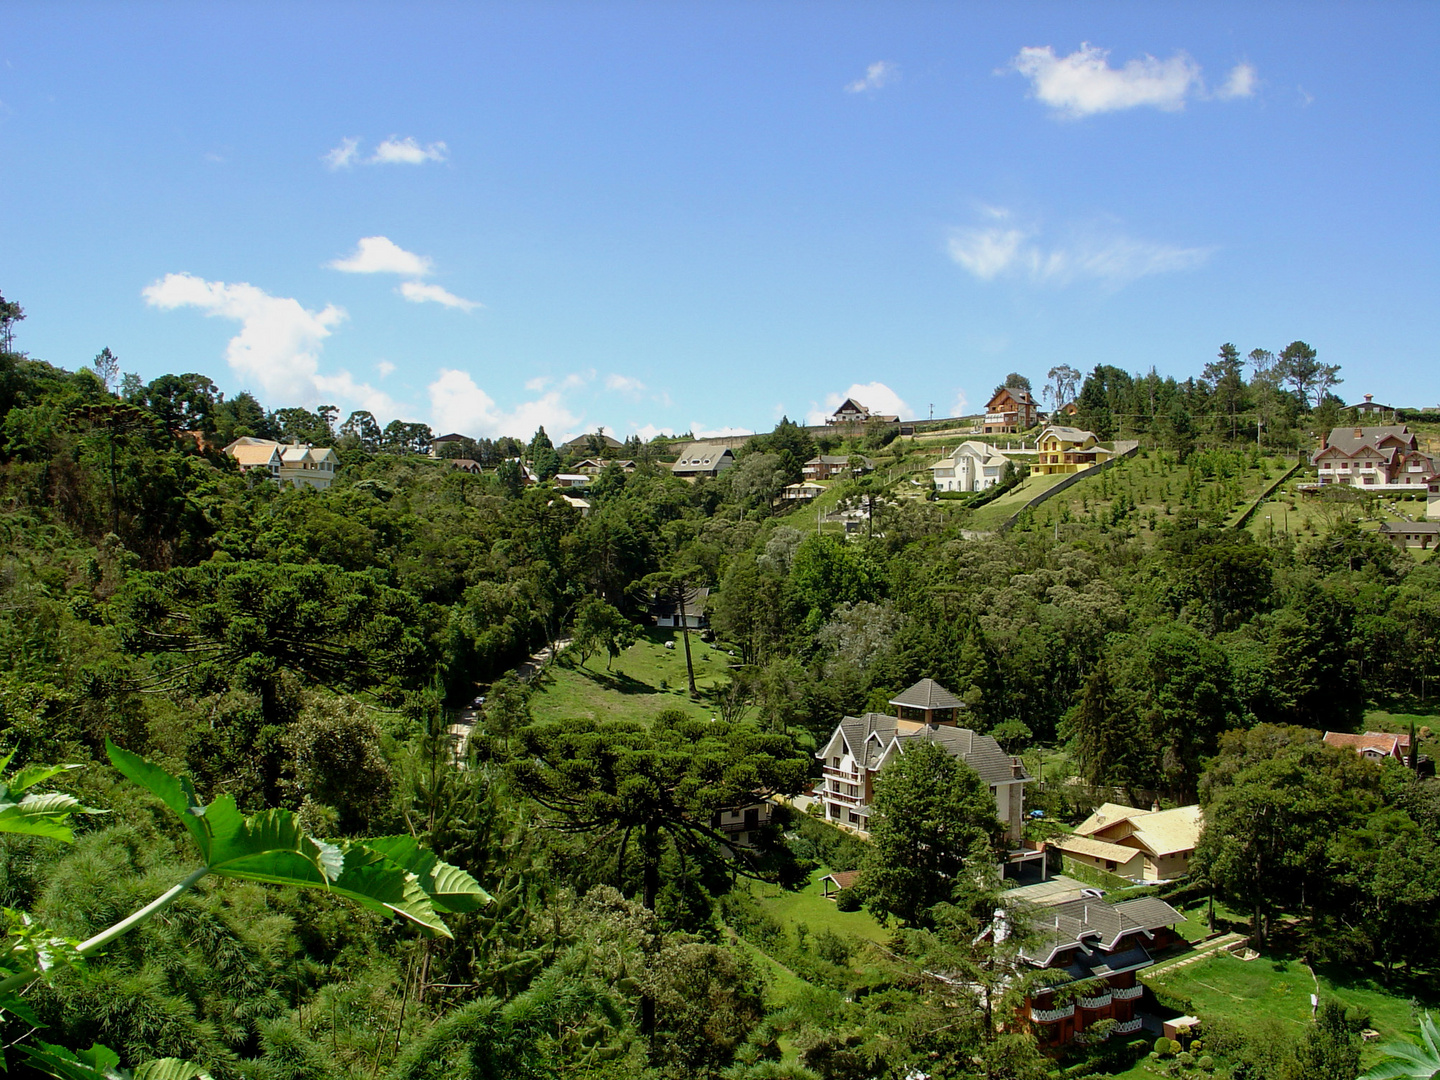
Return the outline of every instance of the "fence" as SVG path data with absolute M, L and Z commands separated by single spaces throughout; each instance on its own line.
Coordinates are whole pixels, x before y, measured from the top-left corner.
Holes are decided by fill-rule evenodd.
M 1115 442 L 1115 455 L 1103 463 L 1071 475 L 1032 498 L 1001 524 L 998 531 L 1007 532 L 1013 527 L 1021 515 L 1035 508 L 1050 498 L 1082 480 L 1098 474 L 1103 471 L 1134 455 L 1139 449 L 1139 442 L 1132 440 Z

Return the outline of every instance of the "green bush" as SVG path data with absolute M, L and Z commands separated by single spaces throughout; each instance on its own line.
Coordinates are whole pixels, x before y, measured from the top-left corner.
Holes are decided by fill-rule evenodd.
M 1215 1063 L 1214 1058 L 1207 1054 L 1200 1057 L 1197 1062 L 1199 1068 L 1207 1072 L 1213 1071 L 1215 1067 Z
M 1173 1053 L 1171 1040 L 1168 1037 L 1162 1036 L 1156 1039 L 1153 1052 L 1160 1057 L 1168 1057 Z
M 852 887 L 840 890 L 836 895 L 835 900 L 837 910 L 844 912 L 851 912 L 860 911 L 862 904 L 862 899 L 858 891 Z

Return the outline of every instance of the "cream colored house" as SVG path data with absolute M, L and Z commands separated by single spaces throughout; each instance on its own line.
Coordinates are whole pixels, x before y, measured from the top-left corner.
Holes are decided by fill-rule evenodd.
M 338 458 L 333 449 L 326 447 L 315 447 L 308 444 L 288 444 L 250 437 L 241 437 L 226 447 L 225 452 L 235 460 L 243 472 L 262 471 L 278 482 L 324 490 L 329 487 L 339 466 Z
M 1076 862 L 1134 880 L 1160 881 L 1187 876 L 1202 825 L 1201 807 L 1193 805 L 1166 810 L 1145 810 L 1120 804 L 1105 803 L 1080 825 L 1073 835 L 1058 838 L 1050 843 Z
M 1000 482 L 1005 466 L 1011 459 L 989 444 L 972 440 L 962 443 L 946 457 L 935 463 L 931 468 L 935 490 L 945 492 L 973 492 L 986 490 Z

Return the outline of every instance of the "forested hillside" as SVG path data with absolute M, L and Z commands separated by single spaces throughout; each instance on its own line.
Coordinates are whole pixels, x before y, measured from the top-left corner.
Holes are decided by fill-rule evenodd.
M 873 508 L 870 528 L 842 536 L 774 505 L 817 445 L 789 421 L 748 443 L 731 471 L 688 485 L 664 468 L 665 444 L 629 446 L 637 471 L 608 468 L 591 487 L 587 517 L 549 484 L 523 485 L 518 456 L 552 477 L 564 463 L 544 432 L 466 448 L 488 470 L 477 476 L 419 452 L 429 430 L 221 394 L 200 374 L 123 379 L 108 352 L 74 373 L 14 351 L 0 355 L 0 657 L 0 746 L 10 766 L 82 765 L 43 784 L 101 813 L 73 813 L 74 839 L 0 832 L 0 873 L 14 973 L 32 925 L 72 942 L 90 938 L 166 891 L 201 864 L 186 818 L 113 768 L 107 741 L 248 812 L 291 810 L 297 829 L 332 842 L 403 836 L 473 877 L 493 900 L 445 914 L 449 937 L 328 890 L 208 876 L 154 917 L 79 964 L 51 966 L 2 1022 L 12 1070 L 43 1067 L 10 1046 L 111 1047 L 127 1067 L 163 1057 L 190 1060 L 218 1078 L 625 1077 L 1046 1077 L 1055 1066 L 1025 1033 L 1006 1033 L 934 969 L 994 978 L 995 963 L 973 955 L 998 883 L 978 878 L 993 822 L 967 830 L 950 901 L 922 911 L 874 896 L 883 946 L 832 933 L 779 941 L 751 881 L 794 889 L 817 867 L 864 861 L 856 841 L 784 810 L 749 851 L 725 844 L 712 815 L 760 796 L 800 794 L 819 773 L 814 754 L 842 716 L 876 710 L 917 679 L 933 677 L 965 700 L 967 724 L 1052 767 L 1026 797 L 1059 818 L 1103 793 L 1208 806 L 1219 823 L 1201 851 L 1207 882 L 1263 935 L 1282 916 L 1297 921 L 1311 954 L 1392 972 L 1431 962 L 1440 924 L 1440 802 L 1434 783 L 1321 748 L 1313 731 L 1363 731 L 1373 710 L 1431 715 L 1440 642 L 1440 565 L 1418 562 L 1362 526 L 1360 502 L 1315 536 L 1230 527 L 1235 499 L 1189 499 L 1204 483 L 1260 465 L 1256 420 L 1265 454 L 1294 454 L 1335 417 L 1334 371 L 1305 374 L 1262 354 L 1249 381 L 1234 350 L 1187 383 L 1099 368 L 1079 387 L 1080 424 L 1143 443 L 1123 479 L 1153 486 L 1144 515 L 1107 479 L 1102 511 L 1023 518 L 1011 532 L 976 534 L 964 503 L 900 497 L 881 473 L 839 485 L 844 502 Z M 540 647 L 575 637 L 559 662 L 620 696 L 624 671 L 652 597 L 707 586 L 716 644 L 703 688 L 665 687 L 684 703 L 643 717 L 532 718 L 531 699 L 556 685 L 544 671 L 528 685 L 506 674 Z M 328 491 L 296 490 L 239 470 L 221 448 L 242 434 L 333 444 L 343 466 Z M 461 761 L 449 741 L 454 711 L 486 696 Z M 842 449 L 880 454 L 895 435 L 872 431 Z M 1252 835 L 1271 812 L 1285 828 Z

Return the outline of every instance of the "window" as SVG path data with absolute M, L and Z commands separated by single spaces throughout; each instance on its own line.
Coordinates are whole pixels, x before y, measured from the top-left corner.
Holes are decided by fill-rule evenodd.
M 851 823 L 858 824 L 861 820 L 860 815 L 854 811 L 850 811 L 848 816 Z
M 1113 860 L 1106 860 L 1105 870 L 1112 871 L 1116 869 L 1116 862 Z

